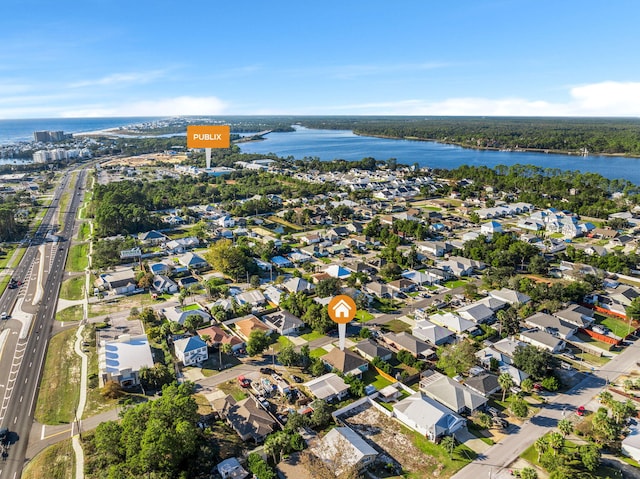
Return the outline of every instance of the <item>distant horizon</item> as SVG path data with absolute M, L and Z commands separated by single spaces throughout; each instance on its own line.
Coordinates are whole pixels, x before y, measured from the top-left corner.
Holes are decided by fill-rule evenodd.
M 125 119 L 158 119 L 207 117 L 214 118 L 298 118 L 311 117 L 334 118 L 450 118 L 509 119 L 513 118 L 522 119 L 594 119 L 627 120 L 640 119 L 640 115 L 618 116 L 593 115 L 589 116 L 578 115 L 574 116 L 548 115 L 451 115 L 381 114 L 283 114 L 187 114 L 181 115 L 177 114 L 171 115 L 115 115 L 111 116 L 49 117 L 0 118 L 0 121 L 44 121 L 51 120 L 55 121 L 74 120 Z

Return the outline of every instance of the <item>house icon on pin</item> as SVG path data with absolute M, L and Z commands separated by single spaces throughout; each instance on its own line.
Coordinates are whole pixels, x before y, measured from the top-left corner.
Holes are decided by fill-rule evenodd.
M 351 311 L 352 307 L 344 300 L 340 300 L 339 302 L 335 304 L 332 308 L 334 313 L 334 318 L 349 318 Z

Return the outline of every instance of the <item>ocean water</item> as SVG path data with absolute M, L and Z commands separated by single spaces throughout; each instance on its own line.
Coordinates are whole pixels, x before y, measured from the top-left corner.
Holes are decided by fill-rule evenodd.
M 0 145 L 27 141 L 33 141 L 33 132 L 45 130 L 54 131 L 58 131 L 62 130 L 66 133 L 81 133 L 129 125 L 149 121 L 156 120 L 160 118 L 136 117 L 124 117 L 120 118 L 63 118 L 41 119 L 26 119 L 0 120 Z

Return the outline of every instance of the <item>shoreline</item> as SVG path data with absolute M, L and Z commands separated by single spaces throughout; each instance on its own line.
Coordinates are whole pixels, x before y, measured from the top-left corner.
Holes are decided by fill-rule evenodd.
M 456 142 L 422 138 L 416 137 L 401 137 L 386 135 L 367 134 L 358 132 L 351 130 L 355 135 L 359 136 L 386 139 L 414 141 L 440 143 L 438 144 L 457 146 L 461 148 L 473 150 L 488 151 L 516 152 L 546 154 L 555 154 L 567 156 L 575 156 L 587 158 L 591 156 L 614 157 L 619 158 L 640 159 L 640 154 L 636 155 L 631 155 L 627 153 L 589 153 L 585 156 L 583 153 L 566 150 L 538 149 L 534 148 L 502 148 L 474 146 L 464 145 Z

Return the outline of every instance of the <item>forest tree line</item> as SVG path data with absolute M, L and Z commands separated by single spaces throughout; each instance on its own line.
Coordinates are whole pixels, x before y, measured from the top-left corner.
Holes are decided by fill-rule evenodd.
M 608 154 L 640 155 L 640 120 L 628 118 L 623 119 L 601 118 L 532 118 L 498 117 L 489 118 L 471 117 L 316 117 L 300 119 L 300 123 L 309 128 L 336 129 L 348 129 L 357 134 L 395 138 L 431 140 L 473 148 L 517 149 L 551 150 L 578 153 L 586 149 L 589 153 Z

